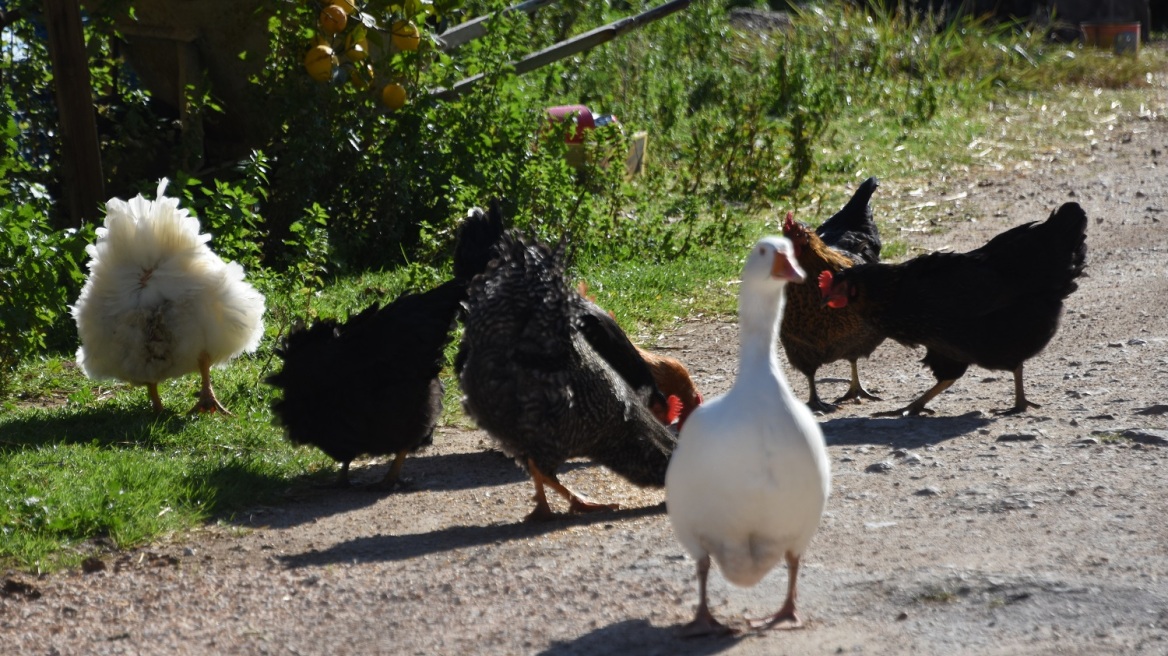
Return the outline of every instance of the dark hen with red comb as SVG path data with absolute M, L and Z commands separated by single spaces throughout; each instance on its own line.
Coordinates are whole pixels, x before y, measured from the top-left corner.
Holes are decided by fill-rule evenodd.
M 1060 206 L 1046 221 L 1023 224 L 998 235 L 982 247 L 966 253 L 931 253 L 897 264 L 865 264 L 834 273 L 825 270 L 818 279 L 821 291 L 829 307 L 854 310 L 871 329 L 908 346 L 926 346 L 923 362 L 934 373 L 937 383 L 905 408 L 880 415 L 933 413 L 924 406 L 960 378 L 971 364 L 990 369 L 1014 372 L 1015 404 L 1002 413 L 1011 414 L 1038 406 L 1026 398 L 1023 387 L 1023 364 L 1041 351 L 1056 333 L 1065 298 L 1078 288 L 1075 281 L 1086 265 L 1086 212 L 1075 202 Z

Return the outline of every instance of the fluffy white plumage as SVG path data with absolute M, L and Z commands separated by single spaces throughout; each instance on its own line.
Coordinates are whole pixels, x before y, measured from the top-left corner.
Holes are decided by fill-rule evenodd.
M 686 631 L 692 633 L 729 632 L 707 610 L 706 581 L 711 557 L 728 581 L 739 586 L 753 586 L 784 558 L 789 566 L 788 597 L 782 609 L 761 625 L 798 624 L 794 603 L 799 560 L 817 530 L 830 489 L 830 470 L 822 432 L 810 410 L 795 397 L 784 376 L 777 357 L 776 345 L 787 281 L 802 282 L 804 275 L 795 259 L 790 241 L 780 237 L 768 237 L 756 243 L 744 267 L 739 297 L 740 361 L 738 377 L 730 391 L 699 406 L 690 416 L 682 430 L 666 476 L 668 514 L 679 541 L 698 562 L 700 601 L 697 615 Z
M 264 297 L 245 280 L 241 265 L 222 261 L 207 245 L 212 236 L 200 233 L 199 221 L 179 206 L 179 200 L 164 196 L 167 180 L 161 179 L 154 202 L 140 195 L 127 202 L 116 198 L 109 200 L 104 227 L 97 228 L 97 242 L 87 246 L 89 275 L 72 311 L 81 341 L 76 360 L 88 376 L 95 378 L 114 378 L 148 386 L 156 410 L 162 410 L 156 383 L 199 370 L 203 377 L 203 388 L 196 409 L 223 411 L 210 388 L 209 366 L 223 363 L 243 352 L 255 350 L 263 334 Z

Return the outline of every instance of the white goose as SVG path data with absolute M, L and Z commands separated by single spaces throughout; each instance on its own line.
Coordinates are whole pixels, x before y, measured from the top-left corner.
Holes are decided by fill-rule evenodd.
M 793 394 L 782 372 L 775 350 L 787 283 L 805 280 L 788 239 L 770 236 L 759 241 L 751 251 L 743 270 L 739 296 L 740 361 L 738 377 L 730 391 L 699 406 L 684 425 L 666 475 L 667 512 L 679 541 L 696 560 L 700 599 L 695 619 L 683 629 L 689 635 L 733 632 L 715 619 L 708 609 L 706 586 L 711 557 L 729 582 L 742 587 L 753 586 L 784 558 L 788 566 L 788 593 L 782 608 L 772 616 L 751 625 L 762 628 L 802 626 L 794 608 L 800 559 L 817 530 L 830 488 L 830 470 L 822 432 L 810 410 Z

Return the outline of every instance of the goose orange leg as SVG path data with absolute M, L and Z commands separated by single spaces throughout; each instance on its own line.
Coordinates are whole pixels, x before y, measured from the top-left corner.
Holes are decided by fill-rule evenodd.
M 800 564 L 800 557 L 788 551 L 785 556 L 788 567 L 788 590 L 786 599 L 779 611 L 769 618 L 751 622 L 752 628 L 763 629 L 793 629 L 802 628 L 803 625 L 795 610 L 797 580 Z
M 735 630 L 721 623 L 714 618 L 708 607 L 707 584 L 708 574 L 710 567 L 710 558 L 708 554 L 697 560 L 697 571 L 700 601 L 693 621 L 682 627 L 681 634 L 685 637 L 694 637 L 714 635 L 729 635 L 735 633 Z

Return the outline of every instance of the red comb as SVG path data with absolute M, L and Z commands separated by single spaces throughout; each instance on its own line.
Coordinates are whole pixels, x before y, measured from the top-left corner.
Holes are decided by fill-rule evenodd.
M 683 404 L 679 397 L 675 395 L 670 395 L 667 400 L 668 411 L 666 417 L 666 425 L 672 424 L 679 419 L 681 412 L 683 408 Z
M 821 295 L 826 297 L 830 293 L 833 283 L 833 276 L 830 270 L 824 270 L 819 276 L 818 281 L 818 285 Z
M 793 212 L 789 211 L 786 216 L 783 226 L 783 230 L 784 234 L 788 234 L 794 229 Z

